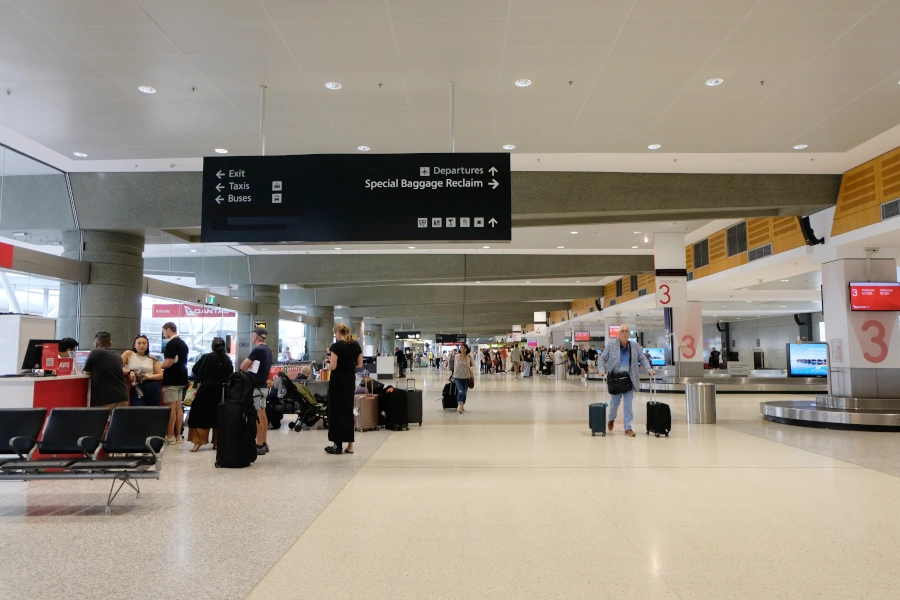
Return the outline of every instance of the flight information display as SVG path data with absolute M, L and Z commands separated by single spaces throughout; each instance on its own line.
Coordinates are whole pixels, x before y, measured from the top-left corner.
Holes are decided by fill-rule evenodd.
M 900 311 L 900 283 L 896 282 L 850 282 L 850 306 L 852 311 Z

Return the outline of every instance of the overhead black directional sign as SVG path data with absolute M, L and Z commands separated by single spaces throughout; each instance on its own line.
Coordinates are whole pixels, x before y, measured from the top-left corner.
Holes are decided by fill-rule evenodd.
M 510 156 L 504 153 L 458 153 L 444 154 L 245 156 L 204 158 L 201 242 L 258 243 L 297 242 L 301 243 L 364 242 L 511 241 Z
M 435 335 L 435 343 L 442 344 L 465 343 L 467 339 L 467 335 L 465 333 L 445 334 L 439 333 Z
M 400 331 L 395 333 L 395 339 L 399 340 L 416 339 L 421 339 L 421 331 Z

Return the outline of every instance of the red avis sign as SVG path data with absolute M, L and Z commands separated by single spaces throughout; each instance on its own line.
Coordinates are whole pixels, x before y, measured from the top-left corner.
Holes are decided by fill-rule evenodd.
M 236 317 L 236 312 L 213 307 L 182 304 L 154 304 L 152 307 L 152 318 L 211 318 L 232 317 Z
M 892 282 L 862 283 L 850 282 L 850 306 L 852 311 L 900 311 L 900 283 Z

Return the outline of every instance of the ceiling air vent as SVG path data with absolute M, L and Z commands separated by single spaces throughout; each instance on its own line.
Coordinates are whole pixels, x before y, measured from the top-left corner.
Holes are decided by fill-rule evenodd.
M 886 220 L 895 217 L 900 216 L 900 199 L 897 199 L 881 204 L 881 221 Z
M 642 297 L 646 295 L 647 293 L 647 291 L 645 287 L 644 289 L 640 289 L 638 293 L 638 297 Z
M 687 273 L 687 281 L 693 281 L 694 277 L 694 275 L 693 271 L 691 271 Z
M 772 244 L 768 244 L 752 250 L 748 251 L 748 262 L 767 257 L 772 255 Z

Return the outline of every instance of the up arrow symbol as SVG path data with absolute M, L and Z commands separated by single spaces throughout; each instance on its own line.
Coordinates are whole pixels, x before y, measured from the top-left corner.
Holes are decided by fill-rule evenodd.
M 492 166 L 489 170 L 490 173 L 495 176 L 498 171 L 496 168 Z
M 493 179 L 487 184 L 490 185 L 493 189 L 497 189 L 497 187 L 501 184 L 494 179 Z
M 224 187 L 224 185 L 220 183 L 218 183 L 215 187 L 219 193 L 220 192 L 221 192 Z
M 216 173 L 217 178 L 220 179 L 225 175 L 223 171 L 220 170 L 220 171 Z
M 495 219 L 493 218 L 488 221 L 492 228 L 495 227 L 496 224 L 498 224 L 498 221 Z
M 218 203 L 216 204 L 221 204 L 224 200 L 221 196 L 220 194 L 215 200 Z

